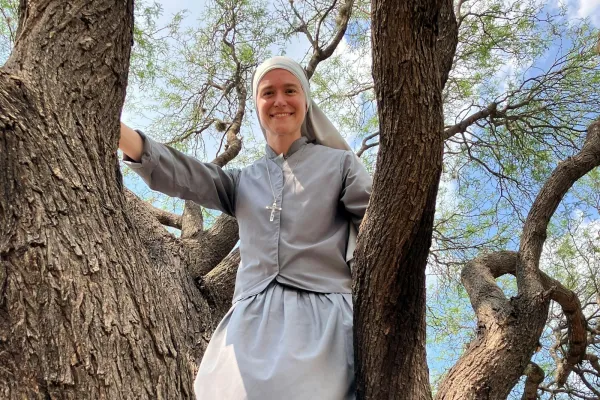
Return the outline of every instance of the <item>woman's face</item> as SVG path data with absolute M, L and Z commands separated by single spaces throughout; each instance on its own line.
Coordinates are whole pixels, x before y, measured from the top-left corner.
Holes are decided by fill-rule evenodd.
M 293 138 L 299 138 L 301 135 L 301 126 L 304 120 L 306 112 L 306 104 L 305 95 L 299 81 L 293 74 L 286 70 L 282 69 L 274 69 L 265 74 L 258 86 L 257 105 L 260 120 L 263 127 L 267 132 L 267 138 L 275 136 L 289 136 Z

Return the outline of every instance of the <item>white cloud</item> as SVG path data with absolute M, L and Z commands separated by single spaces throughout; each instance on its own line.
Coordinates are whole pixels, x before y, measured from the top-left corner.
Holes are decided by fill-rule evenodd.
M 600 22 L 597 14 L 600 14 L 600 0 L 579 0 L 579 4 L 577 12 L 578 17 L 582 18 L 591 17 L 593 21 Z

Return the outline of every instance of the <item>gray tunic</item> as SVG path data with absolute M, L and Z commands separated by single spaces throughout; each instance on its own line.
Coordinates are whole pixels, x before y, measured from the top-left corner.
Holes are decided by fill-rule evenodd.
M 335 399 L 353 399 L 352 303 L 350 271 L 345 259 L 350 222 L 359 225 L 364 215 L 371 191 L 371 178 L 354 153 L 313 144 L 302 138 L 293 143 L 286 158 L 276 155 L 267 144 L 265 157 L 241 170 L 225 170 L 209 163 L 203 163 L 148 138 L 143 135 L 144 145 L 141 163 L 127 162 L 151 188 L 172 196 L 192 200 L 208 208 L 217 209 L 236 217 L 239 225 L 241 261 L 237 274 L 233 305 L 215 331 L 202 361 L 195 383 L 197 399 Z M 270 221 L 273 192 L 280 211 L 273 212 L 274 220 Z

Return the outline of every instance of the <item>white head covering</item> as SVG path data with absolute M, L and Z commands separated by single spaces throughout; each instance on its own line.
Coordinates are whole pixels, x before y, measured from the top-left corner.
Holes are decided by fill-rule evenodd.
M 307 112 L 301 130 L 301 135 L 307 137 L 309 142 L 314 142 L 328 147 L 346 150 L 351 150 L 350 147 L 331 122 L 314 101 L 311 99 L 309 82 L 301 65 L 287 57 L 277 56 L 266 60 L 260 64 L 254 74 L 252 83 L 253 97 L 256 106 L 257 103 L 258 86 L 263 77 L 270 71 L 276 69 L 283 69 L 293 74 L 299 81 L 304 92 L 307 106 Z M 261 128 L 266 136 L 265 130 L 261 123 Z
M 307 112 L 301 128 L 301 135 L 307 137 L 309 142 L 315 142 L 318 144 L 333 148 L 345 150 L 351 150 L 351 148 L 331 122 L 318 106 L 311 98 L 310 93 L 310 86 L 304 70 L 297 62 L 287 57 L 277 56 L 266 60 L 260 64 L 254 74 L 252 85 L 253 97 L 255 105 L 257 106 L 258 86 L 263 77 L 270 71 L 276 69 L 283 69 L 293 74 L 300 82 L 305 95 L 307 107 Z M 357 229 L 352 222 L 350 222 L 348 243 L 346 259 L 349 264 L 352 259 L 356 245 Z M 266 138 L 266 132 L 260 121 L 259 116 L 259 123 Z

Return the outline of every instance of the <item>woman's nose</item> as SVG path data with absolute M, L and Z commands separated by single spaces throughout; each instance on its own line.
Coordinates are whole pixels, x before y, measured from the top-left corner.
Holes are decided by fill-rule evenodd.
M 286 104 L 285 99 L 283 95 L 279 93 L 278 92 L 275 96 L 274 103 L 275 106 L 282 106 Z

